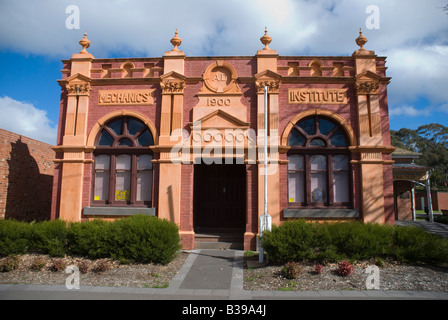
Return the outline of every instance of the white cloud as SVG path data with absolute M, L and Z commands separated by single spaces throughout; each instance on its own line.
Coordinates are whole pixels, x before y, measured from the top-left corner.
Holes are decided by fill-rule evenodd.
M 420 116 L 427 116 L 431 114 L 430 108 L 418 109 L 413 106 L 407 105 L 401 105 L 403 106 L 394 107 L 390 108 L 389 113 L 390 117 L 403 116 L 415 117 Z
M 56 126 L 52 125 L 50 121 L 47 117 L 47 112 L 39 109 L 35 107 L 30 103 L 18 101 L 6 96 L 4 97 L 0 97 L 0 112 L 3 116 L 0 119 L 0 128 L 38 140 L 54 145 L 56 144 L 57 130 Z
M 448 101 L 448 76 L 448 66 L 447 62 L 448 58 L 448 46 L 423 46 L 421 47 L 391 49 L 388 54 L 387 63 L 389 67 L 388 74 L 392 79 L 388 90 L 390 103 L 397 104 L 404 100 L 412 101 L 424 96 L 433 104 L 443 103 Z
M 351 55 L 358 47 L 355 42 L 360 26 L 368 40 L 366 49 L 375 51 L 378 56 L 387 56 L 387 75 L 393 77 L 388 89 L 388 99 L 392 112 L 411 115 L 421 111 L 416 102 L 423 97 L 433 109 L 448 101 L 448 63 L 448 17 L 442 9 L 447 1 L 435 0 L 318 0 L 314 1 L 304 0 L 229 0 L 225 1 L 209 0 L 172 0 L 168 1 L 144 0 L 40 0 L 0 1 L 0 46 L 0 50 L 44 55 L 65 59 L 82 50 L 78 43 L 86 29 L 91 45 L 88 50 L 97 58 L 107 58 L 113 56 L 138 56 L 158 57 L 171 49 L 170 40 L 177 27 L 183 42 L 180 48 L 187 56 L 222 55 L 253 55 L 264 46 L 259 41 L 266 26 L 273 41 L 269 46 L 281 55 Z M 380 29 L 368 30 L 365 25 L 367 17 L 366 8 L 373 4 L 380 9 Z M 66 29 L 66 19 L 70 16 L 65 12 L 68 5 L 77 5 L 80 11 L 80 29 Z
M 225 1 L 197 0 L 144 1 L 140 0 L 99 0 L 95 1 L 85 0 L 0 1 L 0 29 L 5 31 L 0 34 L 0 47 L 34 53 L 59 56 L 65 58 L 81 49 L 78 42 L 86 29 L 92 44 L 90 51 L 97 57 L 106 58 L 111 51 L 133 54 L 139 53 L 151 56 L 160 56 L 171 47 L 169 41 L 177 27 L 184 42 L 181 47 L 190 56 L 207 54 L 224 55 L 252 55 L 262 47 L 259 41 L 266 25 L 273 40 L 271 47 L 282 55 L 301 54 L 351 54 L 357 47 L 354 41 L 359 27 L 363 28 L 369 41 L 366 47 L 381 53 L 404 45 L 419 46 L 428 41 L 436 43 L 446 40 L 448 21 L 439 0 L 399 0 L 395 1 L 383 0 L 373 1 L 380 11 L 380 30 L 366 30 L 365 22 L 369 15 L 364 10 L 372 4 L 372 0 L 319 0 L 315 1 L 301 0 L 281 0 L 277 1 L 259 0 L 229 0 Z M 78 5 L 80 14 L 80 30 L 66 28 L 67 13 L 66 8 L 70 5 Z

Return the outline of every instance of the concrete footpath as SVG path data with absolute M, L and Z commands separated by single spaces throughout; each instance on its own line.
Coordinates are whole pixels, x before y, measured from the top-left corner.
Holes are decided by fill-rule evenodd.
M 219 250 L 203 249 L 201 250 L 192 250 L 178 274 L 171 281 L 168 288 L 161 289 L 156 288 L 103 287 L 83 286 L 80 282 L 80 289 L 67 289 L 65 285 L 28 285 L 0 284 L 0 300 L 268 300 L 381 300 L 413 300 L 417 299 L 432 300 L 448 300 L 448 292 L 394 291 L 373 290 L 313 291 L 252 291 L 243 289 L 243 250 Z

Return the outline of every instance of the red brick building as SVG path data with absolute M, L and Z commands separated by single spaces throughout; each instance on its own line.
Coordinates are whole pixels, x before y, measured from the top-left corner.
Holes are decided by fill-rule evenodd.
M 50 219 L 52 192 L 52 185 L 54 170 L 54 165 L 53 161 L 55 154 L 51 145 L 1 129 L 0 130 L 0 219 L 14 219 L 28 221 Z
M 151 214 L 178 223 L 184 248 L 193 248 L 200 233 L 236 232 L 244 241 L 244 249 L 254 248 L 259 228 L 259 217 L 264 211 L 264 136 L 266 127 L 268 139 L 268 193 L 267 206 L 273 225 L 290 218 L 304 218 L 318 220 L 361 220 L 367 222 L 394 223 L 394 213 L 391 152 L 387 96 L 386 59 L 363 47 L 367 40 L 361 33 L 355 42 L 361 47 L 350 56 L 281 56 L 269 46 L 271 39 L 267 33 L 260 39 L 264 47 L 253 56 L 189 57 L 177 48 L 182 42 L 177 33 L 171 41 L 174 48 L 158 58 L 98 59 L 86 51 L 90 44 L 86 36 L 79 42 L 84 49 L 69 60 L 63 60 L 59 130 L 56 153 L 52 217 L 78 221 L 100 217 L 109 219 L 138 213 Z

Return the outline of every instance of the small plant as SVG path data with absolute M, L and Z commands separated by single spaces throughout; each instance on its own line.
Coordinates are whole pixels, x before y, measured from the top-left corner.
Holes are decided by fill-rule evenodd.
M 384 267 L 384 262 L 381 258 L 377 258 L 375 261 L 375 265 L 381 268 Z
M 97 261 L 93 269 L 91 270 L 97 273 L 101 273 L 111 269 L 111 266 L 108 260 L 104 259 L 102 259 Z
M 90 269 L 90 267 L 87 261 L 83 260 L 79 262 L 78 265 L 77 265 L 80 272 L 85 274 L 86 272 L 87 274 Z
M 0 266 L 0 271 L 3 272 L 8 272 L 13 270 L 18 269 L 21 260 L 19 256 L 13 255 L 11 256 L 9 256 L 4 259 Z
M 299 277 L 302 272 L 302 266 L 296 262 L 287 262 L 281 270 L 281 274 L 284 278 L 289 279 L 295 279 Z
M 322 272 L 323 267 L 322 265 L 318 263 L 318 264 L 315 265 L 314 272 L 317 274 L 321 274 Z
M 63 260 L 65 259 L 53 259 L 50 268 L 50 270 L 56 272 L 65 270 L 67 263 Z
M 353 266 L 347 261 L 343 261 L 338 264 L 338 267 L 336 271 L 340 276 L 348 276 L 353 273 Z
M 45 258 L 41 257 L 36 257 L 33 261 L 30 267 L 30 269 L 36 271 L 40 271 L 44 269 L 46 265 L 46 261 Z

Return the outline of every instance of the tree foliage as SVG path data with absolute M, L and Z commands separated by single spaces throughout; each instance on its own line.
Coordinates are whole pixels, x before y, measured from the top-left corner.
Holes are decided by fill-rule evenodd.
M 414 163 L 433 168 L 431 179 L 432 184 L 439 186 L 446 186 L 448 182 L 448 127 L 436 123 L 421 126 L 415 130 L 403 128 L 398 131 L 391 130 L 391 141 L 392 145 L 401 148 L 416 152 L 422 153 L 422 156 Z

